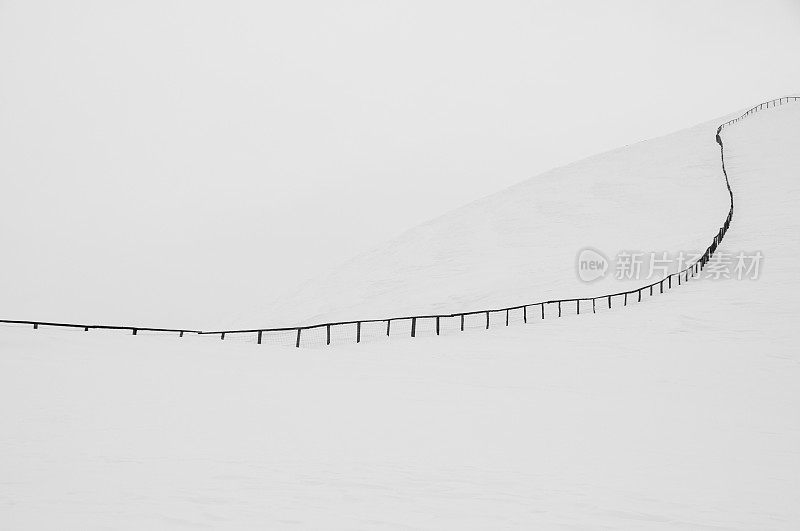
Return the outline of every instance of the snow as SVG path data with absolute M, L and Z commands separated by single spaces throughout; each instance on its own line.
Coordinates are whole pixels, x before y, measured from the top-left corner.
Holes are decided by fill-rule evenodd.
M 587 286 L 576 277 L 575 264 L 579 249 L 595 247 L 612 259 L 618 251 L 704 250 L 728 214 L 729 202 L 724 180 L 720 179 L 719 149 L 714 140 L 716 129 L 727 118 L 711 121 L 681 132 L 598 155 L 537 176 L 430 221 L 350 261 L 277 300 L 270 308 L 240 316 L 241 327 L 288 326 L 324 322 L 472 311 L 563 298 L 596 296 L 639 287 L 647 282 L 616 283 L 613 278 Z
M 763 251 L 765 265 L 759 280 L 694 280 L 666 294 L 626 308 L 443 337 L 402 338 L 332 349 L 295 349 L 208 339 L 3 327 L 0 334 L 0 528 L 125 529 L 203 527 L 234 529 L 270 528 L 765 529 L 793 529 L 800 526 L 800 366 L 797 354 L 796 300 L 799 226 L 797 220 L 800 107 L 799 103 L 762 112 L 723 131 L 728 172 L 736 200 L 736 215 L 720 252 Z M 521 228 L 505 240 L 523 247 L 507 281 L 498 280 L 499 289 L 514 291 L 511 283 L 552 273 L 553 286 L 605 290 L 609 286 L 576 284 L 573 269 L 543 263 L 526 278 L 521 262 L 552 247 L 553 257 L 574 260 L 572 244 L 670 250 L 705 246 L 725 216 L 727 196 L 718 163 L 713 124 L 704 125 L 584 161 L 478 203 L 417 230 L 433 239 L 455 223 Z M 415 247 L 401 238 L 362 265 L 364 274 L 379 278 L 393 248 L 419 252 L 430 275 L 438 274 L 433 247 Z M 424 286 L 396 287 L 411 307 L 425 306 L 458 283 L 441 278 Z M 480 256 L 480 247 L 494 238 L 489 230 L 476 240 L 462 235 L 445 248 L 454 262 Z M 503 217 L 488 206 L 514 206 L 518 197 L 538 201 L 529 221 L 517 211 Z M 311 308 L 307 316 L 371 309 L 359 294 L 340 307 Z M 558 197 L 587 216 L 552 219 L 566 205 L 549 203 Z M 380 309 L 392 295 L 367 284 L 363 289 Z M 490 296 L 485 283 L 469 293 L 465 302 L 484 303 Z M 519 285 L 518 296 L 537 296 L 551 287 Z M 492 249 L 507 259 L 516 247 L 502 243 Z M 593 198 L 587 187 L 596 180 L 596 189 L 615 193 Z M 350 263 L 336 278 L 348 278 L 358 266 Z M 495 265 L 485 261 L 475 271 L 490 272 Z M 347 286 L 335 284 L 327 289 L 348 294 Z M 478 276 L 466 273 L 458 278 L 469 284 Z M 670 171 L 658 170 L 656 162 L 672 164 Z M 528 230 L 546 221 L 547 231 Z M 415 279 L 411 268 L 401 282 Z

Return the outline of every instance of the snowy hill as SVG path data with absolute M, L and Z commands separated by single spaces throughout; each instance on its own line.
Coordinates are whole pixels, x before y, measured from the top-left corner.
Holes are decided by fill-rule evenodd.
M 794 206 L 800 201 L 800 103 L 762 111 L 723 131 L 726 165 L 736 199 L 736 218 L 718 253 L 763 252 L 763 268 L 757 280 L 693 280 L 673 292 L 624 309 L 438 338 L 410 338 L 325 350 L 304 350 L 199 338 L 124 336 L 112 333 L 0 327 L 0 449 L 0 528 L 157 529 L 199 527 L 234 529 L 270 528 L 581 529 L 793 529 L 800 526 L 800 437 L 797 308 L 800 223 Z M 714 138 L 716 124 L 707 124 L 556 170 L 431 222 L 367 256 L 367 265 L 351 262 L 317 287 L 346 298 L 340 305 L 316 306 L 305 317 L 378 310 L 396 296 L 411 308 L 491 302 L 493 296 L 536 297 L 566 289 L 607 289 L 601 284 L 576 284 L 573 245 L 668 250 L 705 246 L 726 214 L 727 197 Z M 347 283 L 358 268 L 370 278 L 357 292 Z M 396 272 L 397 285 L 380 285 L 380 277 Z M 554 256 L 528 270 L 525 259 Z M 311 295 L 309 290 L 295 308 L 299 315 Z M 476 286 L 459 301 L 455 289 Z
M 599 155 L 550 171 L 434 219 L 351 261 L 278 300 L 271 308 L 241 316 L 241 325 L 260 327 L 478 310 L 559 298 L 595 296 L 637 287 L 645 282 L 616 282 L 611 278 L 589 285 L 579 281 L 575 269 L 577 251 L 588 246 L 604 251 L 610 258 L 624 250 L 656 251 L 704 249 L 727 215 L 729 206 L 724 179 L 720 179 L 719 149 L 713 138 L 717 127 L 726 117 L 690 129 Z

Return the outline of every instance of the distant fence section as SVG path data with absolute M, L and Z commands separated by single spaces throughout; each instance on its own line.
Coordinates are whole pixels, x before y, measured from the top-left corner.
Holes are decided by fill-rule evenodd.
M 243 340 L 261 344 L 272 344 L 298 347 L 309 347 L 350 344 L 381 338 L 401 336 L 407 337 L 434 336 L 476 329 L 488 329 L 550 318 L 557 318 L 567 314 L 586 314 L 642 302 L 643 298 L 661 294 L 688 282 L 699 274 L 710 261 L 730 227 L 734 211 L 734 198 L 725 166 L 724 144 L 721 135 L 724 129 L 759 111 L 797 101 L 800 97 L 788 96 L 762 103 L 750 109 L 740 116 L 722 124 L 717 128 L 716 141 L 720 147 L 721 164 L 730 198 L 730 208 L 727 216 L 703 254 L 695 261 L 682 270 L 671 274 L 660 280 L 636 289 L 592 297 L 548 300 L 494 309 L 486 309 L 445 314 L 418 315 L 373 319 L 332 322 L 292 327 L 207 331 L 180 329 L 64 323 L 21 320 L 0 320 L 0 324 L 29 326 L 35 329 L 46 327 L 76 330 L 112 330 L 129 332 L 132 336 L 142 333 L 170 334 L 180 337 L 187 335 L 216 337 L 222 340 Z
M 10 320 L 0 319 L 0 324 L 30 326 L 34 329 L 45 328 L 57 328 L 71 330 L 82 330 L 87 332 L 91 330 L 99 330 L 122 331 L 129 332 L 133 335 L 144 333 L 173 334 L 182 337 L 186 334 L 203 334 L 198 330 L 142 327 L 134 326 L 124 326 L 89 324 L 84 324 L 66 323 L 42 321 L 16 320 Z

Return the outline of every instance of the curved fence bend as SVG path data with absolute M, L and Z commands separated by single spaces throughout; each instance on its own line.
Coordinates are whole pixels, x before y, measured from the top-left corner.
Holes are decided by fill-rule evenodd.
M 731 225 L 734 209 L 734 198 L 725 166 L 724 146 L 721 134 L 724 129 L 761 110 L 799 101 L 800 97 L 790 96 L 775 99 L 759 104 L 737 117 L 722 124 L 717 128 L 716 141 L 720 147 L 721 166 L 730 198 L 730 207 L 727 217 L 703 254 L 687 267 L 660 280 L 636 289 L 592 297 L 548 300 L 494 309 L 486 309 L 446 314 L 418 315 L 321 323 L 294 327 L 207 331 L 129 326 L 94 325 L 18 320 L 0 320 L 0 324 L 27 325 L 37 329 L 41 327 L 56 327 L 82 330 L 118 330 L 139 333 L 173 334 L 182 337 L 186 334 L 252 341 L 259 344 L 266 343 L 298 347 L 359 343 L 365 340 L 396 336 L 415 337 L 425 335 L 437 335 L 470 329 L 488 329 L 494 326 L 509 326 L 512 322 L 526 323 L 530 320 L 561 316 L 566 311 L 574 310 L 576 314 L 598 312 L 598 305 L 611 309 L 615 304 L 627 306 L 629 302 L 642 302 L 643 295 L 649 297 L 681 285 L 699 274 L 710 261 Z

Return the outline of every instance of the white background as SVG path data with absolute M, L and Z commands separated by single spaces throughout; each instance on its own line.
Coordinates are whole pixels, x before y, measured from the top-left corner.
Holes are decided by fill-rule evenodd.
M 86 320 L 174 326 L 212 327 L 382 240 L 431 217 L 557 165 L 704 121 L 800 87 L 800 6 L 795 2 L 271 2 L 16 2 L 0 0 L 0 316 L 7 318 Z

